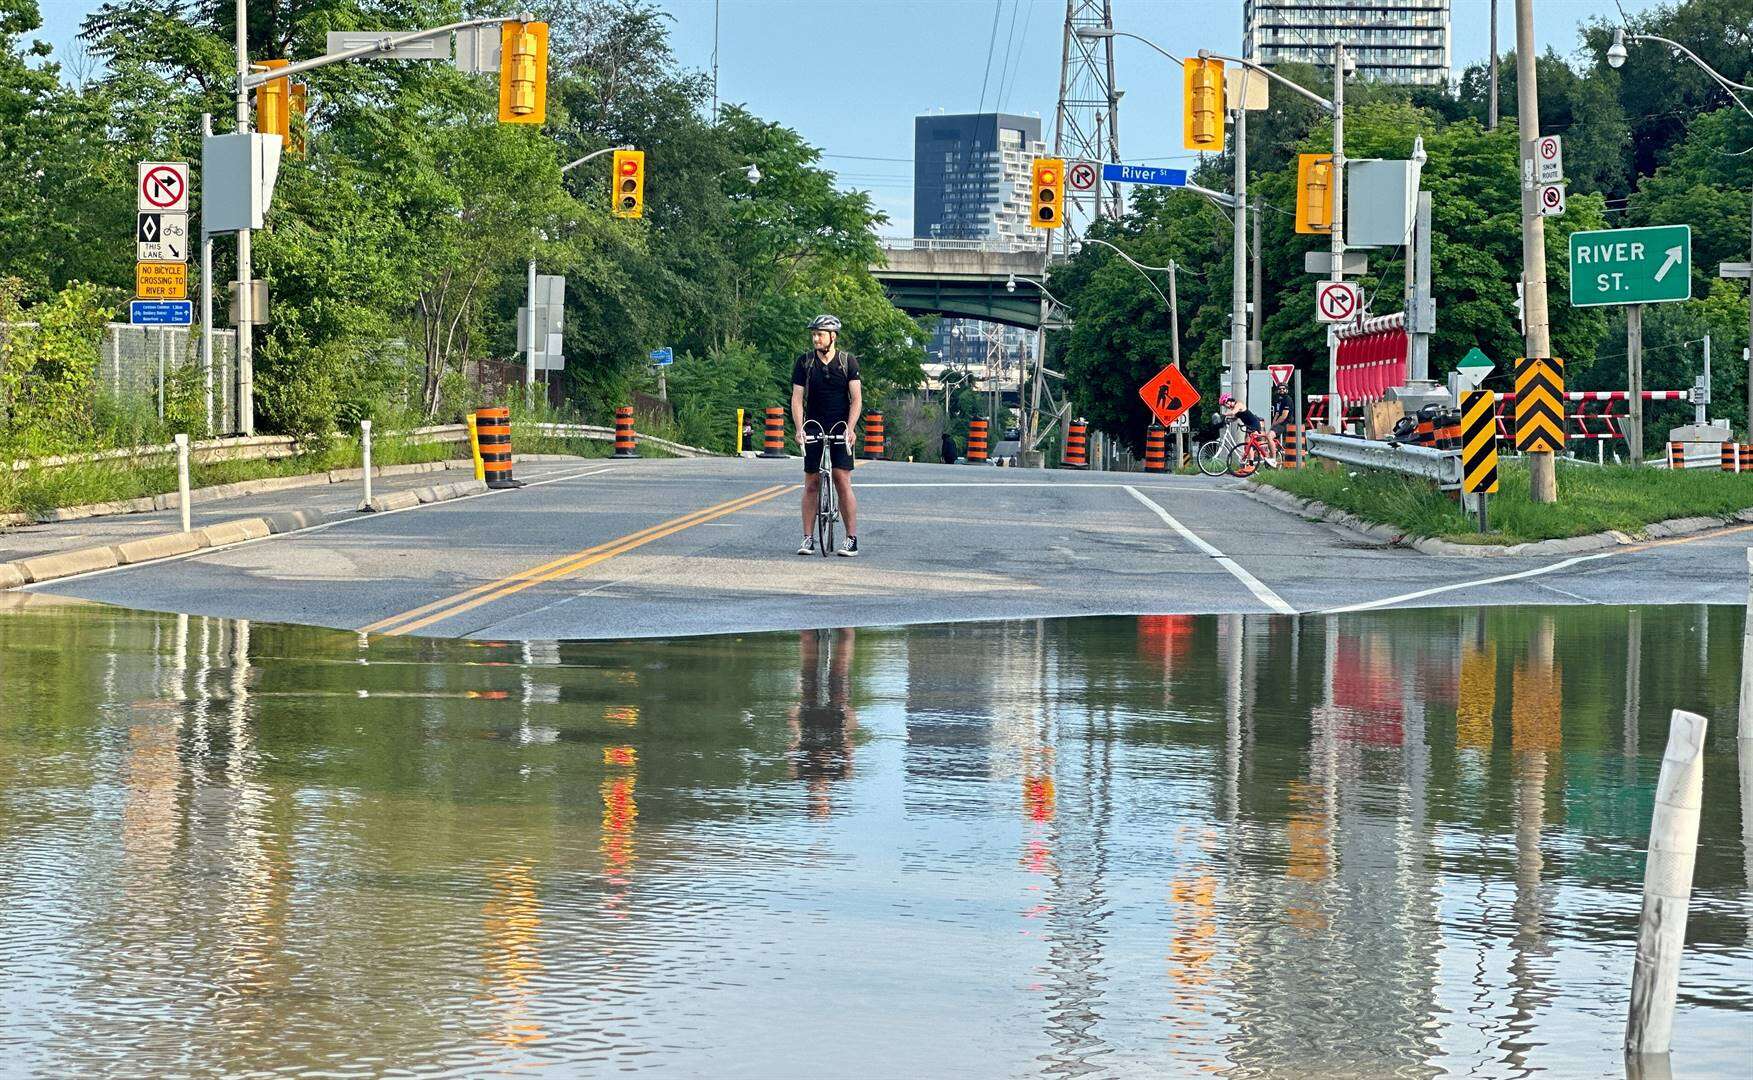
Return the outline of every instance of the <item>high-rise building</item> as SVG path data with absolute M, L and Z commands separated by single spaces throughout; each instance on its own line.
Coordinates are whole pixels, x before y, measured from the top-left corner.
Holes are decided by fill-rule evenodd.
M 1040 118 L 1001 113 L 919 115 L 915 122 L 914 238 L 918 239 L 999 241 L 1015 248 L 1041 248 L 1049 231 L 1029 226 L 1031 160 L 1046 153 Z M 1032 338 L 1016 328 L 992 325 L 973 320 L 943 319 L 929 348 L 934 362 L 970 370 L 981 382 L 995 378 L 1008 387 L 1032 347 Z
M 1244 57 L 1266 63 L 1297 62 L 1321 65 L 1330 63 L 1332 45 L 1343 40 L 1361 78 L 1387 83 L 1440 87 L 1448 83 L 1451 69 L 1450 0 L 1244 0 Z

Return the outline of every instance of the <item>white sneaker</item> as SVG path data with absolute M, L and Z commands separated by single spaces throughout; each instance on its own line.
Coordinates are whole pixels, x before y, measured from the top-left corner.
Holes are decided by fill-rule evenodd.
M 844 538 L 836 553 L 839 557 L 856 557 L 858 554 L 858 542 L 856 536 L 849 536 Z
M 805 536 L 797 552 L 798 555 L 811 555 L 815 554 L 817 550 L 816 541 L 813 536 Z

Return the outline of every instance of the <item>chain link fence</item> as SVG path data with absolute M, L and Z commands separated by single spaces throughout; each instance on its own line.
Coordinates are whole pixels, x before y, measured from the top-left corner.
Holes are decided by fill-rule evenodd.
M 203 360 L 200 335 L 194 328 L 174 326 L 139 326 L 109 322 L 105 327 L 96 382 L 114 398 L 145 397 L 153 401 L 159 415 L 163 416 L 168 383 L 175 381 L 182 368 L 193 364 L 198 372 L 197 391 L 205 401 L 211 388 L 211 431 L 216 434 L 237 431 L 236 388 L 236 331 L 214 330 L 210 371 L 200 371 Z

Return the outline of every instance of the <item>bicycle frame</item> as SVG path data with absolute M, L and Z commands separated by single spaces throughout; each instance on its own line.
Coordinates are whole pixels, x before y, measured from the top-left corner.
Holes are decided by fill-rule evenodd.
M 837 524 L 840 520 L 837 492 L 832 474 L 832 441 L 837 438 L 844 439 L 847 424 L 843 420 L 825 432 L 817 421 L 806 420 L 804 426 L 803 445 L 822 444 L 821 456 L 814 474 L 818 481 L 818 509 L 816 521 L 816 534 L 819 552 L 825 557 L 832 553 Z M 817 434 L 809 434 L 812 426 Z

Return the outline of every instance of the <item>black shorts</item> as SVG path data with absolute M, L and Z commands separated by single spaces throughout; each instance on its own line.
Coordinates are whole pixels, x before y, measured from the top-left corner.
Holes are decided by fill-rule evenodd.
M 853 455 L 843 438 L 834 438 L 827 444 L 830 451 L 830 461 L 832 469 L 850 471 L 854 468 Z M 816 473 L 820 465 L 824 443 L 812 442 L 804 445 L 804 471 L 806 475 Z

